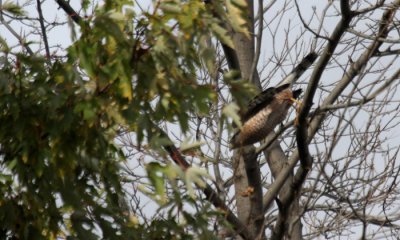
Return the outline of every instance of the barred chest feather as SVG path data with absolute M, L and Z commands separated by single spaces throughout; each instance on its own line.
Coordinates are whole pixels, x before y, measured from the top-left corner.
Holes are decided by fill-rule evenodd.
M 261 110 L 256 114 L 252 117 L 246 121 L 242 127 L 242 130 L 235 135 L 231 143 L 233 148 L 247 145 L 255 143 L 261 140 L 266 137 L 269 133 L 273 131 L 276 126 L 284 120 L 287 114 L 288 110 L 291 105 L 289 101 L 280 99 L 274 99 L 268 106 Z

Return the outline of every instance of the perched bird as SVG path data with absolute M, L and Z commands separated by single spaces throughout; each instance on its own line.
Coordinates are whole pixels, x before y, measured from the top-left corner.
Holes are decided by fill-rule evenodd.
M 290 107 L 297 99 L 303 90 L 299 89 L 292 91 L 292 83 L 300 77 L 308 67 L 310 67 L 317 57 L 317 53 L 311 53 L 305 57 L 297 67 L 282 81 L 281 85 L 275 87 L 271 87 L 265 90 L 249 102 L 247 109 L 241 116 L 242 124 L 242 129 L 233 136 L 230 142 L 232 149 L 248 145 L 253 144 L 265 138 L 269 133 L 273 131 L 276 126 L 284 120 Z

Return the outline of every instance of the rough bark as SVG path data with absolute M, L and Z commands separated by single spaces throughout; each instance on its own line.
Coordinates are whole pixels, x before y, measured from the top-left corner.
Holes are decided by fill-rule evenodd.
M 263 229 L 262 198 L 261 175 L 259 169 L 259 165 L 256 157 L 253 153 L 255 148 L 251 146 L 235 151 L 233 157 L 235 196 L 238 216 L 241 221 L 248 225 L 249 229 L 254 235 L 258 235 Z M 242 78 L 247 79 L 261 89 L 258 73 L 252 74 L 252 67 L 255 57 L 254 30 L 254 11 L 253 0 L 248 0 L 248 15 L 249 31 L 252 37 L 250 38 L 241 33 L 233 33 L 233 39 L 240 66 Z M 253 79 L 248 79 L 252 76 Z M 250 175 L 246 173 L 252 173 Z

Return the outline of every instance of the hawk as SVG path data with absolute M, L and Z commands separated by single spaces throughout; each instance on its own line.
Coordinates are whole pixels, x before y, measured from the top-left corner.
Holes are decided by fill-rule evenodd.
M 284 120 L 290 107 L 296 100 L 298 98 L 302 91 L 301 89 L 291 91 L 292 83 L 295 81 L 301 76 L 308 67 L 310 67 L 317 57 L 317 53 L 309 53 L 301 62 L 284 80 L 282 84 L 276 87 L 270 87 L 262 92 L 249 102 L 246 112 L 241 116 L 242 124 L 242 129 L 235 134 L 230 141 L 232 149 L 248 145 L 253 144 L 265 138 L 269 133 L 273 131 L 276 126 Z

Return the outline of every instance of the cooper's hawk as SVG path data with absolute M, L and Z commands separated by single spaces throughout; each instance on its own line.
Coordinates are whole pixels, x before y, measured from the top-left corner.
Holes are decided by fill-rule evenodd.
M 309 66 L 314 62 L 317 57 L 317 53 L 311 53 L 305 57 L 302 61 L 283 81 L 281 86 L 268 88 L 254 98 L 249 104 L 245 113 L 241 115 L 242 124 L 243 122 L 242 129 L 233 136 L 231 140 L 231 148 L 237 148 L 255 143 L 265 138 L 269 133 L 273 131 L 276 126 L 284 120 L 290 107 L 296 100 L 303 90 L 299 89 L 294 91 L 291 91 L 292 83 L 300 77 Z

